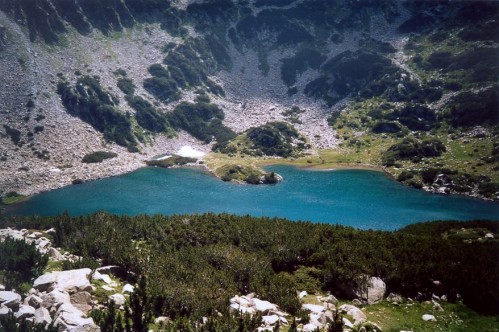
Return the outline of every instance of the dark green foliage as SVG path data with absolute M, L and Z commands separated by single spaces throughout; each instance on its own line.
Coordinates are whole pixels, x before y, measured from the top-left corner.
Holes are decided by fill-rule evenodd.
M 44 128 L 44 126 L 39 125 L 34 127 L 34 131 L 35 135 L 37 133 L 43 132 Z
M 475 93 L 471 92 L 462 92 L 451 100 L 447 106 L 449 110 L 445 113 L 445 118 L 449 120 L 453 127 L 465 127 L 479 125 L 497 125 L 499 122 L 499 97 L 497 91 L 497 86 L 492 87 L 492 88 Z
M 194 158 L 193 158 L 178 156 L 179 155 L 174 155 L 169 158 L 160 160 L 150 160 L 145 163 L 149 166 L 154 166 L 167 168 L 175 166 L 179 166 L 184 165 L 190 163 L 194 163 L 198 160 Z
M 124 69 L 120 68 L 113 72 L 114 75 L 119 76 L 126 77 L 127 75 L 127 73 Z
M 148 325 L 152 318 L 152 305 L 151 300 L 147 293 L 147 285 L 146 278 L 142 276 L 139 280 L 137 286 L 134 291 L 130 296 L 129 306 L 126 307 L 125 312 L 125 318 L 127 321 L 131 321 L 131 330 L 135 332 L 146 332 L 149 330 Z
M 20 143 L 21 136 L 21 132 L 18 130 L 9 126 L 4 124 L 3 126 L 7 135 L 8 136 L 9 136 L 12 141 L 15 145 L 19 145 Z
M 490 198 L 495 198 L 498 196 L 499 190 L 499 183 L 496 182 L 484 181 L 479 184 L 478 189 L 479 189 L 479 193 L 485 197 Z
M 220 176 L 223 181 L 234 181 L 245 182 L 251 184 L 275 184 L 279 182 L 278 176 L 273 172 L 267 173 L 260 170 L 252 166 L 232 165 L 225 165 L 218 169 L 217 168 L 217 172 Z
M 405 181 L 413 178 L 415 174 L 415 172 L 413 171 L 407 171 L 405 170 L 401 172 L 397 178 L 398 181 Z
M 169 2 L 156 0 L 132 0 L 105 2 L 97 0 L 54 0 L 50 1 L 42 0 L 2 0 L 0 4 L 2 10 L 28 27 L 31 40 L 40 38 L 49 43 L 57 43 L 60 39 L 59 34 L 66 32 L 65 25 L 67 24 L 73 27 L 81 34 L 89 34 L 93 27 L 106 35 L 116 31 L 121 31 L 125 28 L 130 28 L 137 22 L 154 22 L 161 23 L 161 27 L 175 35 L 180 33 L 178 14 L 176 10 L 170 6 Z
M 393 122 L 384 121 L 380 121 L 378 122 L 377 122 L 373 125 L 372 130 L 375 133 L 397 133 L 401 131 L 401 128 L 397 123 Z
M 296 81 L 296 75 L 302 73 L 309 68 L 318 69 L 322 63 L 326 60 L 326 57 L 321 54 L 317 51 L 309 48 L 304 48 L 299 51 L 292 57 L 283 59 L 281 67 L 281 77 L 285 84 L 289 86 L 293 85 Z
M 126 99 L 129 105 L 136 111 L 135 116 L 138 124 L 145 129 L 154 132 L 163 132 L 167 130 L 170 126 L 165 116 L 160 113 L 146 100 L 139 96 L 135 96 L 127 95 Z
M 3 242 L 0 242 L 0 271 L 2 271 L 4 276 L 5 286 L 9 289 L 15 288 L 17 289 L 21 283 L 30 282 L 42 273 L 48 261 L 48 256 L 41 254 L 37 249 L 34 243 L 32 244 L 28 244 L 23 240 L 16 240 L 8 236 Z
M 420 172 L 422 179 L 424 183 L 429 184 L 433 183 L 437 175 L 442 174 L 446 174 L 448 175 L 456 172 L 452 172 L 448 169 L 432 168 L 428 168 L 430 169 L 425 169 L 421 171 Z
M 433 157 L 440 156 L 446 149 L 442 142 L 437 139 L 429 139 L 421 141 L 411 138 L 405 138 L 400 142 L 395 144 L 388 148 L 389 149 L 382 154 L 383 165 L 390 166 L 397 160 L 402 159 L 409 159 L 416 162 L 425 157 Z
M 160 64 L 153 64 L 148 68 L 148 72 L 153 76 L 161 78 L 162 77 L 167 78 L 170 76 L 168 71 Z
M 286 15 L 288 13 L 278 10 L 263 10 L 256 16 L 247 16 L 237 22 L 236 28 L 239 38 L 247 44 L 263 41 L 256 38 L 259 34 L 256 31 L 269 31 L 262 43 L 269 43 L 275 40 L 275 44 L 279 46 L 294 45 L 307 41 L 311 41 L 313 37 L 304 28 L 290 20 Z
M 127 78 L 119 78 L 117 84 L 118 88 L 124 93 L 127 95 L 133 95 L 135 90 L 135 85 L 134 85 L 132 80 Z
M 252 144 L 252 148 L 256 154 L 262 154 L 272 156 L 290 157 L 294 151 L 292 143 L 294 140 L 301 139 L 300 135 L 294 127 L 284 122 L 272 122 L 258 127 L 250 128 L 246 133 Z
M 113 158 L 117 157 L 117 154 L 113 152 L 101 151 L 97 151 L 85 155 L 82 160 L 83 163 L 99 163 L 107 159 Z
M 390 43 L 386 42 L 382 42 L 372 38 L 368 38 L 360 41 L 359 44 L 361 47 L 371 51 L 381 53 L 381 54 L 394 53 L 396 50 Z
M 48 218 L 18 217 L 3 221 L 2 227 L 13 226 L 20 228 L 56 228 L 54 245 L 64 247 L 77 254 L 88 253 L 103 260 L 102 264 L 117 264 L 137 274 L 144 274 L 148 281 L 145 287 L 146 303 L 151 303 L 155 316 L 166 315 L 175 320 L 182 316 L 198 318 L 218 310 L 225 313 L 229 298 L 236 294 L 257 293 L 259 297 L 276 303 L 289 313 L 297 309 L 296 288 L 296 273 L 305 267 L 317 269 L 307 275 L 315 279 L 323 291 L 337 291 L 339 283 L 354 283 L 359 274 L 378 276 L 385 280 L 389 289 L 411 297 L 418 292 L 442 294 L 461 293 L 466 304 L 483 313 L 499 313 L 499 269 L 496 264 L 499 252 L 499 241 L 465 243 L 458 237 L 443 238 L 443 234 L 453 229 L 486 229 L 496 235 L 499 231 L 498 222 L 438 222 L 412 225 L 395 232 L 357 230 L 346 226 L 297 222 L 275 219 L 211 214 L 188 216 L 115 216 L 99 213 L 90 216 L 70 218 L 66 215 Z M 442 281 L 440 289 L 433 289 L 432 279 Z M 142 250 L 134 250 L 140 242 Z
M 159 100 L 163 102 L 167 102 L 176 100 L 180 97 L 177 88 L 177 83 L 169 78 L 161 77 L 153 77 L 145 79 L 143 85 L 144 89 L 152 95 Z
M 74 261 L 66 260 L 65 259 L 62 263 L 62 270 L 71 270 L 85 268 L 95 269 L 101 266 L 100 265 L 96 260 L 92 258 L 87 256 L 84 256 Z
M 403 107 L 400 111 L 393 112 L 388 118 L 398 118 L 399 122 L 407 127 L 411 130 L 420 131 L 427 131 L 437 126 L 437 118 L 434 111 L 423 105 L 419 104 L 409 104 Z
M 117 108 L 118 99 L 103 89 L 97 77 L 83 76 L 78 79 L 74 87 L 70 86 L 68 82 L 60 81 L 57 87 L 57 91 L 61 96 L 62 102 L 68 112 L 73 115 L 78 117 L 83 121 L 88 123 L 97 130 L 103 133 L 106 140 L 114 142 L 119 145 L 127 147 L 129 151 L 137 151 L 137 143 L 135 137 L 132 132 L 130 120 L 123 114 Z
M 124 332 L 125 330 L 123 323 L 123 318 L 121 312 L 117 311 L 114 301 L 109 301 L 107 306 L 107 310 L 94 310 L 90 312 L 90 316 L 93 318 L 95 323 L 100 327 L 102 332 Z
M 219 142 L 225 142 L 235 137 L 235 133 L 230 129 L 223 125 L 224 113 L 219 107 L 213 104 L 203 102 L 191 103 L 183 102 L 175 107 L 174 111 L 168 114 L 168 119 L 174 128 L 179 128 L 185 130 L 195 137 L 207 143 L 211 142 L 213 137 Z
M 389 59 L 378 54 L 363 50 L 354 52 L 348 51 L 342 53 L 327 61 L 321 68 L 323 75 L 308 84 L 305 89 L 305 94 L 318 98 L 322 98 L 331 104 L 343 98 L 361 91 L 363 96 L 367 98 L 382 95 L 389 88 L 393 89 L 396 84 L 393 76 L 398 73 L 398 69 L 393 65 Z

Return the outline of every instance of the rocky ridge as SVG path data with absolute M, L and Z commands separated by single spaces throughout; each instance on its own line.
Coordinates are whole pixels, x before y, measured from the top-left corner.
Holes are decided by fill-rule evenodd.
M 25 31 L 12 20 L 1 12 L 0 22 L 6 29 L 8 37 L 7 50 L 0 58 L 0 65 L 9 83 L 2 93 L 15 99 L 1 98 L 0 110 L 3 114 L 1 123 L 21 131 L 22 139 L 37 126 L 43 126 L 44 130 L 34 135 L 23 146 L 14 146 L 7 135 L 0 135 L 0 155 L 4 157 L 0 163 L 0 194 L 13 191 L 27 195 L 64 186 L 77 179 L 88 180 L 121 174 L 144 166 L 143 161 L 181 146 L 189 144 L 202 151 L 209 151 L 210 147 L 180 132 L 177 138 L 172 139 L 160 134 L 148 143 L 142 145 L 140 154 L 129 153 L 121 147 L 104 141 L 101 133 L 65 112 L 55 89 L 59 73 L 71 81 L 77 78 L 78 73 L 98 75 L 103 86 L 119 97 L 121 110 L 134 113 L 124 100 L 124 95 L 116 86 L 116 78 L 112 73 L 119 68 L 125 69 L 137 88 L 137 95 L 152 101 L 151 97 L 143 88 L 141 82 L 147 77 L 147 67 L 153 63 L 161 63 L 163 55 L 162 47 L 169 42 L 180 43 L 181 39 L 171 36 L 155 23 L 138 25 L 114 36 L 106 36 L 95 30 L 87 35 L 81 35 L 70 28 L 64 46 L 46 44 L 40 41 L 30 42 Z M 300 115 L 301 124 L 296 124 L 297 129 L 305 135 L 314 148 L 320 149 L 337 147 L 338 141 L 334 132 L 327 124 L 326 116 L 332 109 L 322 102 L 307 97 L 303 92 L 304 85 L 318 75 L 316 71 L 309 69 L 297 77 L 298 93 L 290 98 L 287 94 L 287 88 L 280 79 L 280 60 L 293 54 L 292 50 L 271 51 L 268 57 L 270 70 L 265 76 L 259 68 L 258 55 L 251 50 L 238 51 L 231 45 L 229 51 L 234 63 L 231 70 L 223 70 L 209 77 L 226 89 L 227 96 L 223 98 L 212 96 L 214 103 L 222 106 L 226 114 L 224 124 L 239 133 L 251 127 L 277 120 L 285 120 L 281 113 L 295 105 L 306 111 Z M 100 164 L 81 164 L 81 158 L 86 154 L 103 148 L 119 154 L 117 158 Z M 359 35 L 354 33 L 346 37 L 344 43 L 327 45 L 329 57 L 344 51 L 356 49 Z M 373 17 L 372 34 L 393 39 L 396 24 L 386 25 L 380 17 Z M 156 106 L 163 112 L 171 111 L 176 103 Z M 48 159 L 38 159 L 32 151 L 47 151 Z M 183 100 L 192 101 L 195 96 L 187 90 L 183 95 Z M 25 108 L 30 99 L 36 103 L 33 109 Z M 189 2 L 181 2 L 175 5 L 183 9 Z M 192 29 L 187 29 L 192 36 L 198 34 Z M 267 7 L 252 8 L 261 12 Z M 34 114 L 45 117 L 39 121 Z M 403 21 L 405 14 L 396 21 Z M 22 117 L 30 118 L 23 123 Z M 16 54 L 24 54 L 20 59 Z M 296 6 L 297 2 L 287 7 Z

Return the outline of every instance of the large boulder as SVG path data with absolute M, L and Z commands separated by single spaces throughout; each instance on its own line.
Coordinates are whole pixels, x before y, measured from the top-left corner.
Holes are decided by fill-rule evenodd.
M 40 307 L 43 302 L 43 299 L 42 299 L 38 296 L 34 294 L 31 294 L 24 299 L 24 304 L 29 305 L 35 308 L 35 309 Z
M 21 295 L 11 291 L 0 291 L 0 305 L 7 306 L 5 307 L 13 308 L 17 309 L 19 306 L 21 302 Z
M 58 274 L 60 272 L 49 272 L 51 273 L 46 273 L 42 275 L 36 279 L 35 280 L 33 284 L 33 287 L 39 291 L 42 292 L 46 291 L 56 283 Z
M 91 294 L 85 291 L 81 292 L 75 293 L 70 296 L 70 303 L 75 307 L 81 311 L 86 314 L 91 310 L 92 310 L 92 305 Z
M 41 307 L 35 310 L 34 320 L 34 323 L 46 325 L 49 325 L 52 321 L 49 311 L 45 308 Z
M 355 294 L 359 297 L 368 302 L 368 304 L 374 304 L 382 301 L 386 292 L 386 286 L 385 282 L 381 279 L 377 277 L 370 277 L 367 281 L 367 287 L 360 287 L 354 290 Z
M 122 292 L 125 293 L 133 293 L 134 291 L 134 286 L 133 286 L 130 284 L 125 284 L 123 287 L 123 288 Z
M 71 331 L 101 331 L 95 324 L 92 318 L 87 318 L 85 314 L 69 303 L 63 303 L 56 312 L 54 324 L 59 330 L 64 331 L 64 330 Z
M 426 321 L 436 322 L 437 321 L 435 317 L 435 316 L 428 314 L 424 314 L 422 317 L 423 320 Z
M 61 291 L 61 290 L 56 289 L 48 293 L 41 296 L 42 302 L 41 306 L 48 309 L 53 309 L 51 308 L 57 309 L 61 304 L 66 303 L 70 303 L 70 295 L 66 292 Z
M 277 310 L 277 306 L 274 304 L 270 302 L 254 298 L 253 301 L 255 310 L 259 312 L 264 313 L 273 310 Z
M 62 289 L 70 293 L 75 293 L 81 291 L 91 291 L 92 289 L 90 282 L 90 278 L 92 274 L 92 270 L 88 268 L 83 268 L 83 269 L 63 271 L 60 272 L 57 278 L 57 288 Z
M 338 308 L 339 312 L 349 315 L 354 319 L 354 324 L 357 325 L 363 322 L 367 319 L 366 315 L 358 308 L 352 305 L 344 304 Z
M 32 307 L 27 305 L 20 305 L 19 310 L 13 314 L 15 315 L 17 321 L 19 321 L 24 320 L 35 316 L 35 308 Z
M 54 247 L 50 247 L 48 251 L 48 253 L 51 259 L 56 261 L 60 261 L 64 260 L 64 256 L 55 248 Z
M 302 307 L 303 310 L 309 311 L 315 314 L 321 313 L 327 309 L 320 305 L 308 304 L 303 304 Z
M 51 272 L 43 275 L 36 279 L 33 285 L 34 288 L 40 291 L 49 291 L 53 289 L 59 289 L 64 290 L 70 293 L 75 293 L 81 291 L 90 291 L 92 288 L 90 282 L 90 278 L 93 272 L 88 268 L 84 268 L 82 269 Z
M 109 296 L 108 299 L 109 301 L 113 301 L 115 304 L 115 305 L 119 307 L 120 306 L 124 305 L 125 301 L 125 298 L 123 294 L 117 293 Z
M 5 306 L 0 306 L 0 318 L 3 318 L 8 316 L 12 311 L 11 309 Z

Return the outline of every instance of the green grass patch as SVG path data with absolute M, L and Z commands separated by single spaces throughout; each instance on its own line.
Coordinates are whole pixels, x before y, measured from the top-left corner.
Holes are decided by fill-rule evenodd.
M 402 330 L 411 331 L 431 332 L 438 331 L 454 332 L 477 331 L 499 331 L 498 318 L 494 316 L 486 316 L 480 315 L 462 304 L 440 303 L 445 311 L 433 311 L 433 303 L 407 303 L 399 305 L 394 305 L 387 302 L 368 306 L 363 309 L 369 320 L 377 324 L 386 332 L 398 332 Z M 421 318 L 425 314 L 430 314 L 435 316 L 437 322 L 426 322 Z
M 27 199 L 28 197 L 17 193 L 15 192 L 10 192 L 5 195 L 6 196 L 1 197 L 1 204 L 8 205 L 12 204 L 19 203 Z

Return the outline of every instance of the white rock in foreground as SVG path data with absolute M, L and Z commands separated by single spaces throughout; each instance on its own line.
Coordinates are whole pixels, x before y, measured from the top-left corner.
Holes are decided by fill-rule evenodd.
M 41 276 L 34 281 L 33 287 L 40 291 L 45 291 L 51 288 L 64 290 L 70 293 L 75 293 L 81 291 L 91 291 L 90 277 L 92 274 L 92 270 L 88 268 L 64 271 L 58 271 L 47 273 Z
M 322 312 L 326 310 L 323 306 L 319 305 L 309 304 L 303 304 L 302 307 L 302 309 L 307 310 L 315 314 L 321 313 Z
M 426 321 L 430 321 L 435 322 L 437 321 L 435 317 L 435 316 L 427 314 L 424 314 L 422 317 L 423 320 Z
M 38 324 L 40 324 L 49 325 L 52 321 L 49 311 L 45 308 L 42 307 L 35 310 L 34 322 Z
M 108 297 L 109 301 L 114 301 L 115 305 L 119 307 L 120 306 L 124 305 L 125 301 L 125 299 L 124 295 L 120 294 L 121 293 L 118 293 L 111 295 Z
M 21 301 L 21 296 L 18 294 L 14 292 L 10 291 L 0 291 L 0 304 L 2 304 L 2 305 L 10 308 L 19 306 L 19 305 Z
M 253 301 L 255 309 L 260 312 L 265 312 L 271 310 L 277 310 L 277 306 L 274 304 L 267 301 L 262 300 L 255 298 L 254 297 Z
M 356 325 L 366 320 L 367 320 L 367 318 L 365 314 L 358 308 L 352 305 L 345 304 L 341 306 L 340 306 L 338 310 L 343 313 L 351 316 L 354 320 L 354 324 Z
M 125 284 L 123 287 L 122 293 L 133 293 L 134 291 L 134 286 L 133 286 L 130 284 Z
M 27 305 L 22 305 L 18 308 L 20 309 L 14 314 L 16 318 L 18 321 L 21 320 L 35 316 L 35 308 L 32 307 Z

